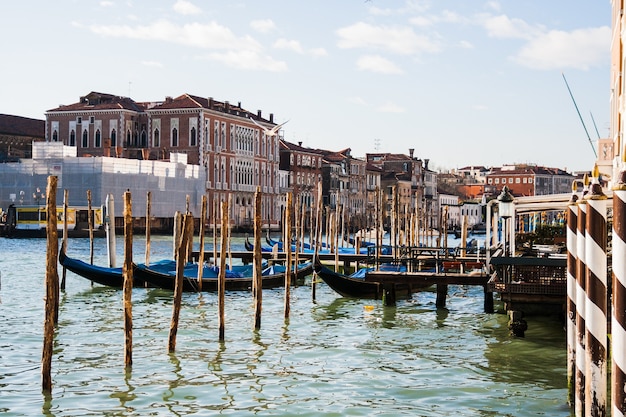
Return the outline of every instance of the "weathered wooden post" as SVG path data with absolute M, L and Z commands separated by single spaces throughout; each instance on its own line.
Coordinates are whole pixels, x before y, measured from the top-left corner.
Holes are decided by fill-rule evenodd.
M 217 266 L 217 218 L 219 206 L 218 205 L 218 201 L 214 196 L 213 213 L 212 217 L 213 219 L 213 261 L 215 266 Z
M 225 282 L 226 260 L 226 251 L 228 234 L 227 233 L 227 226 L 229 221 L 228 216 L 228 201 L 222 201 L 221 206 L 221 233 L 220 256 L 220 261 L 218 279 L 218 314 L 219 326 L 218 324 L 219 341 L 223 343 L 225 336 Z
M 168 351 L 171 353 L 175 351 L 176 345 L 176 340 L 182 300 L 182 296 L 184 275 L 184 268 L 186 261 L 186 256 L 188 241 L 192 236 L 193 230 L 193 216 L 190 214 L 184 214 L 182 222 L 181 234 L 177 252 L 176 271 L 173 308 L 168 343 Z
M 109 267 L 112 268 L 116 267 L 116 242 L 115 223 L 114 202 L 114 198 L 112 194 L 108 194 L 106 200 L 106 204 L 105 229 L 107 237 L 107 248 L 109 263 Z
M 91 190 L 87 190 L 88 215 L 89 240 L 90 254 L 90 264 L 94 265 L 93 264 L 94 250 L 94 213 L 92 207 L 92 199 Z M 92 284 L 93 286 L 93 281 Z
M 173 256 L 174 260 L 178 260 L 179 249 L 181 238 L 182 240 L 183 215 L 180 211 L 176 211 L 174 215 L 173 236 Z
M 587 359 L 586 402 L 585 406 L 586 416 L 605 416 L 607 403 L 606 399 L 607 393 L 607 270 L 607 215 L 606 210 L 607 200 L 598 181 L 599 172 L 596 165 L 594 169 L 594 178 L 590 192 L 586 198 L 587 204 L 585 251 L 587 268 L 586 279 L 587 301 L 585 309 L 585 315 L 587 342 Z
M 46 197 L 47 227 L 46 225 L 47 247 L 45 281 L 46 289 L 42 359 L 42 391 L 46 394 L 51 394 L 52 390 L 52 382 L 51 373 L 54 333 L 55 326 L 58 321 L 58 288 L 59 284 L 57 267 L 58 257 L 58 238 L 56 208 L 56 195 L 58 179 L 56 176 L 49 176 L 47 184 Z
M 126 368 L 132 366 L 132 328 L 133 324 L 132 317 L 132 299 L 133 277 L 132 247 L 133 245 L 133 227 L 131 194 L 128 190 L 124 195 L 124 252 L 123 275 L 124 279 L 123 284 L 124 329 L 125 337 L 125 347 L 124 349 L 125 363 Z
M 197 277 L 198 283 L 198 292 L 202 292 L 202 287 L 203 269 L 204 263 L 205 229 L 206 216 L 207 204 L 207 200 L 206 195 L 202 195 L 201 211 L 199 231 L 199 244 L 198 267 L 198 273 Z
M 146 200 L 146 218 L 145 223 L 146 227 L 145 232 L 145 241 L 146 239 L 145 248 L 145 266 L 149 265 L 150 258 L 151 232 L 151 191 L 147 191 Z
M 613 275 L 612 284 L 612 319 L 611 323 L 612 341 L 611 351 L 612 357 L 611 388 L 612 396 L 612 405 L 611 416 L 616 417 L 623 417 L 626 413 L 626 392 L 624 388 L 626 384 L 626 171 L 621 171 L 616 185 L 613 190 L 613 201 L 612 266 Z
M 288 192 L 286 196 L 287 203 L 285 217 L 285 234 L 286 256 L 285 286 L 284 313 L 285 319 L 289 318 L 290 310 L 290 289 L 292 281 L 292 249 L 291 241 L 292 229 L 291 225 L 292 219 L 292 193 Z M 297 264 L 294 264 L 294 271 L 297 267 Z
M 261 214 L 262 216 L 261 203 L 262 195 L 259 187 L 257 187 L 254 197 L 255 206 L 254 229 L 254 238 L 253 271 L 253 279 L 255 283 L 254 288 L 255 314 L 254 327 L 257 331 L 261 326 L 262 304 L 262 267 L 261 244 L 262 227 Z
M 62 243 L 64 251 L 67 251 L 68 243 L 68 191 L 66 188 L 64 191 L 63 214 L 63 241 Z M 66 269 L 67 268 L 63 267 L 62 272 L 62 277 L 60 286 L 61 290 L 65 290 L 66 286 Z
M 576 255 L 577 260 L 576 271 L 576 331 L 577 335 L 576 356 L 575 399 L 575 413 L 576 417 L 581 417 L 585 414 L 586 358 L 586 325 L 585 321 L 586 293 L 586 278 L 585 233 L 587 207 L 587 201 L 583 199 L 579 199 L 577 206 L 578 207 L 577 220 Z M 587 178 L 585 178 L 585 190 L 588 184 Z M 583 197 L 587 191 L 583 190 Z
M 318 182 L 317 193 L 317 199 L 316 204 L 317 208 L 316 213 L 316 226 L 315 247 L 313 261 L 318 263 L 319 249 L 319 244 L 321 235 L 322 201 L 322 186 L 321 182 Z M 316 299 L 316 282 L 317 274 L 314 273 L 311 280 L 312 286 L 312 300 L 315 301 Z
M 572 191 L 573 191 L 567 210 L 566 238 L 567 244 L 567 349 L 568 354 L 567 363 L 568 400 L 573 406 L 575 395 L 576 349 L 577 340 L 576 327 L 576 273 L 577 263 L 576 254 L 577 232 L 577 215 L 578 209 L 576 203 L 579 197 L 575 194 L 576 190 L 576 183 L 574 182 Z

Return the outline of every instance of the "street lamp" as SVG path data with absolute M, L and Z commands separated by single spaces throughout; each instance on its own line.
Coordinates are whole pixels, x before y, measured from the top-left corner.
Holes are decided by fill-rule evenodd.
M 504 247 L 504 255 L 507 256 L 507 234 L 506 227 L 507 219 L 512 217 L 514 214 L 514 203 L 513 205 L 514 197 L 510 192 L 508 186 L 504 186 L 501 193 L 497 198 L 498 202 L 499 215 L 503 220 Z

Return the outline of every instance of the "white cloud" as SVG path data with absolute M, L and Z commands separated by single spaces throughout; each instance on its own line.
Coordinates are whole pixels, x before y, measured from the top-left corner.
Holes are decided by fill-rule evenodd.
M 346 100 L 350 103 L 362 106 L 368 106 L 368 104 L 364 98 L 357 96 L 353 96 L 355 97 L 350 97 Z
M 393 53 L 405 55 L 416 54 L 422 52 L 436 52 L 440 50 L 439 45 L 426 37 L 418 35 L 409 27 L 396 27 L 376 26 L 366 23 L 360 22 L 340 29 L 336 32 L 339 37 L 338 46 L 344 49 L 356 48 L 377 49 Z
M 111 7 L 115 5 L 114 2 L 105 0 L 101 1 L 100 2 L 100 6 L 103 7 Z
M 319 48 L 313 48 L 308 51 L 309 55 L 313 56 L 314 57 L 321 57 L 328 56 L 328 53 L 325 48 L 321 47 L 317 47 Z
M 290 50 L 297 53 L 301 54 L 304 52 L 302 47 L 298 41 L 293 40 L 289 40 L 281 38 L 276 41 L 273 46 L 274 48 L 279 49 Z
M 177 25 L 165 20 L 160 20 L 148 25 L 129 26 L 125 25 L 95 25 L 90 27 L 91 32 L 107 37 L 125 38 L 155 41 L 163 41 L 206 49 L 260 50 L 261 46 L 253 39 L 249 37 L 237 37 L 229 29 L 214 22 L 206 24 L 194 23 L 182 25 Z
M 287 66 L 285 62 L 275 60 L 268 56 L 257 53 L 253 51 L 248 51 L 242 50 L 240 51 L 233 50 L 221 53 L 212 53 L 207 56 L 208 59 L 222 63 L 233 68 L 245 70 L 259 70 L 273 72 L 282 72 L 287 71 Z
M 275 23 L 270 19 L 266 19 L 262 20 L 255 20 L 250 23 L 250 27 L 256 31 L 262 33 L 267 33 L 272 31 L 277 28 L 276 27 Z
M 483 25 L 489 36 L 496 38 L 532 39 L 544 31 L 543 27 L 534 27 L 528 24 L 524 20 L 514 18 L 512 19 L 505 15 L 500 15 L 498 16 L 489 16 L 483 21 Z
M 569 32 L 553 30 L 536 37 L 526 44 L 512 59 L 520 64 L 535 69 L 555 69 L 574 68 L 584 70 L 609 62 L 611 29 L 607 26 L 594 28 L 580 29 Z
M 473 49 L 474 47 L 474 45 L 470 42 L 466 40 L 463 40 L 459 42 L 459 46 L 462 48 L 467 49 Z
M 391 102 L 388 102 L 380 106 L 376 109 L 380 112 L 387 113 L 405 113 L 406 111 L 404 108 L 396 104 Z
M 177 0 L 173 7 L 175 12 L 184 15 L 193 15 L 202 13 L 201 9 L 190 2 L 186 0 Z
M 142 61 L 141 64 L 145 66 L 152 67 L 162 68 L 163 66 L 164 65 L 160 62 L 154 61 Z
M 501 6 L 499 2 L 495 1 L 487 1 L 489 2 L 485 3 L 485 8 L 491 9 L 497 11 L 501 10 Z
M 392 62 L 385 58 L 378 55 L 367 55 L 359 58 L 357 62 L 357 66 L 359 70 L 369 71 L 378 73 L 389 74 L 401 74 L 404 72 Z

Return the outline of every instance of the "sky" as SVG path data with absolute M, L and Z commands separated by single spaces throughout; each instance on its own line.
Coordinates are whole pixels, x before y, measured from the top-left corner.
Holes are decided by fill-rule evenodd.
M 609 136 L 611 1 L 567 0 L 484 1 L 478 0 L 240 0 L 224 1 L 202 0 L 33 0 L 7 3 L 0 6 L 0 36 L 3 40 L 0 70 L 0 113 L 45 120 L 45 112 L 62 104 L 72 104 L 91 91 L 127 96 L 137 101 L 160 101 L 186 93 L 240 104 L 245 109 L 283 123 L 284 139 L 308 147 L 338 151 L 350 147 L 352 156 L 362 157 L 371 152 L 408 153 L 412 147 L 417 158 L 429 159 L 431 169 L 447 170 L 469 166 L 497 166 L 516 163 L 528 163 L 576 171 L 593 169 L 598 138 Z

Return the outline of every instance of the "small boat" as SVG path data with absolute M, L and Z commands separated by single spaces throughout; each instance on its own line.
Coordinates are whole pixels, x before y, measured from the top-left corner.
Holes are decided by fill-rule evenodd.
M 92 265 L 77 259 L 68 257 L 64 249 L 62 248 L 59 254 L 59 263 L 68 270 L 80 276 L 98 284 L 118 288 L 122 288 L 124 282 L 123 271 L 122 267 L 112 268 Z M 138 279 L 135 273 L 133 273 L 133 286 L 144 286 L 144 281 Z M 134 272 L 137 266 L 133 263 Z
M 45 205 L 20 205 L 18 206 L 11 204 L 6 211 L 0 210 L 0 236 L 20 238 L 46 237 L 47 219 L 47 210 Z M 65 221 L 67 220 L 68 237 L 89 237 L 89 212 L 88 207 L 84 207 L 72 206 L 67 208 L 67 219 L 64 218 L 64 208 L 61 206 L 56 208 L 57 216 L 57 229 L 59 233 L 62 233 L 65 227 Z M 92 231 L 95 237 L 104 237 L 105 233 L 103 225 L 103 207 L 92 207 L 93 219 L 93 227 Z
M 336 292 L 345 297 L 354 298 L 359 298 L 378 299 L 382 298 L 384 287 L 383 280 L 387 283 L 392 285 L 396 291 L 403 292 L 409 294 L 432 286 L 432 282 L 417 280 L 411 278 L 405 279 L 408 275 L 405 265 L 387 264 L 380 265 L 378 271 L 373 268 L 363 268 L 350 275 L 345 275 L 334 271 L 326 267 L 317 259 L 314 264 L 314 271 L 326 284 Z M 394 277 L 392 280 L 384 277 L 385 275 Z M 412 273 L 411 276 L 416 277 L 420 273 Z M 432 276 L 433 272 L 424 272 L 424 273 Z
M 138 278 L 152 286 L 171 290 L 175 289 L 176 269 L 175 263 L 173 269 L 157 265 L 156 267 L 143 265 L 137 265 L 135 271 Z M 246 265 L 247 270 L 234 270 L 226 271 L 225 290 L 248 290 L 252 288 L 253 274 L 252 265 Z M 286 267 L 279 265 L 273 265 L 262 270 L 262 288 L 274 288 L 284 286 Z M 190 292 L 198 291 L 197 271 L 198 264 L 189 264 L 184 268 L 183 291 Z M 219 268 L 205 266 L 203 270 L 202 291 L 217 291 Z M 312 273 L 313 267 L 311 262 L 298 264 L 296 279 L 302 279 Z

